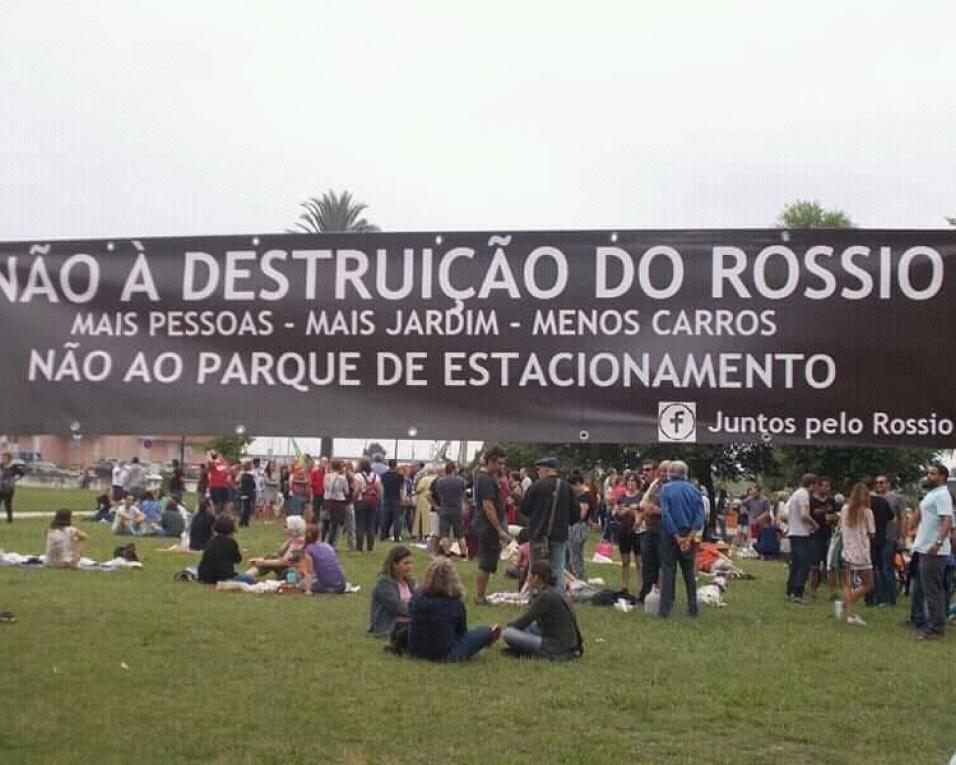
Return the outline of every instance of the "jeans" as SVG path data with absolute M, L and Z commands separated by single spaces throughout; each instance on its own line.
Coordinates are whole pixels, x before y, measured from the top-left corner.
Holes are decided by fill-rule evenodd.
M 250 585 L 256 585 L 256 578 L 251 574 L 241 573 L 243 574 L 238 574 L 232 577 L 232 581 L 236 581 L 244 583 Z
M 0 495 L 0 504 L 5 505 L 8 524 L 13 522 L 13 493 L 4 493 Z
M 355 504 L 356 534 L 356 543 L 358 551 L 363 551 L 363 545 L 367 544 L 368 551 L 372 552 L 374 547 L 375 533 L 375 517 L 377 509 L 375 506 L 369 503 L 360 502 Z
M 911 605 L 909 621 L 916 628 L 922 630 L 927 626 L 924 591 L 920 571 L 920 562 L 922 554 L 913 552 L 909 569 L 909 581 L 911 600 Z
M 543 641 L 538 627 L 536 623 L 532 623 L 527 630 L 523 630 L 512 627 L 506 627 L 502 634 L 502 636 L 507 645 L 516 652 L 522 654 L 527 654 L 535 656 L 544 656 L 543 645 Z
M 356 546 L 356 521 L 354 503 L 349 503 L 346 508 L 345 532 L 347 541 L 347 547 L 350 552 L 355 550 Z
M 312 508 L 313 506 L 313 516 L 312 523 L 316 525 L 320 523 L 322 507 L 324 496 L 319 496 L 313 495 Z
M 676 579 L 676 569 L 679 563 L 685 584 L 687 598 L 688 614 L 695 618 L 698 614 L 695 573 L 696 563 L 696 547 L 692 545 L 686 552 L 680 550 L 674 541 L 662 536 L 660 546 L 661 572 L 661 589 L 659 617 L 666 618 L 670 615 L 675 601 Z
M 584 547 L 589 533 L 587 522 L 578 522 L 571 527 L 569 531 L 569 539 L 568 548 L 569 552 L 570 568 L 573 574 L 577 579 L 584 580 L 585 576 Z
M 480 626 L 470 630 L 459 637 L 453 645 L 447 657 L 448 661 L 460 661 L 469 659 L 489 644 L 492 631 L 490 626 Z
M 658 584 L 661 565 L 660 553 L 661 537 L 661 531 L 648 530 L 640 536 L 640 548 L 642 583 L 638 599 L 643 600 L 652 590 L 653 585 Z
M 938 555 L 921 554 L 919 563 L 920 571 L 920 580 L 928 614 L 928 620 L 926 626 L 927 631 L 940 635 L 944 635 L 947 616 L 947 597 L 945 581 L 946 556 Z
M 402 533 L 403 517 L 401 511 L 401 507 L 398 503 L 382 500 L 382 524 L 380 530 L 380 538 L 382 541 L 386 540 L 390 532 L 395 542 L 400 542 L 402 538 Z
M 791 555 L 789 567 L 789 574 L 786 587 L 786 595 L 802 598 L 812 563 L 813 551 L 812 542 L 809 537 L 801 536 L 789 536 L 791 547 Z
M 338 537 L 339 530 L 343 524 L 332 520 L 330 523 L 330 528 L 326 540 L 327 544 L 334 548 Z
M 320 584 L 317 580 L 311 585 L 311 592 L 314 594 L 343 594 L 345 591 L 345 583 L 334 586 Z
M 241 508 L 241 513 L 239 523 L 239 527 L 248 527 L 255 499 L 254 495 L 250 496 L 243 496 L 240 498 Z
M 879 568 L 877 574 L 877 603 L 887 603 L 895 605 L 897 589 L 893 563 L 896 552 L 896 539 L 887 539 L 879 551 Z
M 726 517 L 723 515 L 719 515 L 717 520 L 720 534 L 720 540 L 726 540 L 727 536 L 727 530 Z
M 565 586 L 564 575 L 567 555 L 568 541 L 562 542 L 550 542 L 549 547 L 550 553 L 548 558 L 551 568 L 553 580 L 552 585 L 557 592 L 565 592 Z M 532 564 L 541 557 L 537 554 L 537 549 L 540 549 L 536 543 L 532 542 L 531 547 L 531 558 Z

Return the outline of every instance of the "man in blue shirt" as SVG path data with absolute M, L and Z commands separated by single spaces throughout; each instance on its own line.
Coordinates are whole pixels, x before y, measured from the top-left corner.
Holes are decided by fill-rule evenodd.
M 688 481 L 688 468 L 685 462 L 677 460 L 669 462 L 669 481 L 661 488 L 660 499 L 662 531 L 660 555 L 661 565 L 661 591 L 659 615 L 663 619 L 670 615 L 675 599 L 675 584 L 676 568 L 679 563 L 686 588 L 689 615 L 695 618 L 698 614 L 695 573 L 697 548 L 704 525 L 703 501 L 699 490 Z

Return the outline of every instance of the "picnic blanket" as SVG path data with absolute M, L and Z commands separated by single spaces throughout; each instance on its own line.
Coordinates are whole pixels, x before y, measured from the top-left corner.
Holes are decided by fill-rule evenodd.
M 102 562 L 98 562 L 86 557 L 82 557 L 79 562 L 78 570 L 95 571 L 115 571 L 131 569 L 142 569 L 142 563 L 138 561 L 131 561 L 118 557 Z M 0 566 L 15 566 L 25 568 L 37 568 L 46 566 L 46 555 L 23 555 L 13 552 L 0 552 Z

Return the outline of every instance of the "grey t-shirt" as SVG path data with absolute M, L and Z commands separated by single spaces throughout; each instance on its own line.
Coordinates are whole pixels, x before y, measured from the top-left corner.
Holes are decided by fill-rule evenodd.
M 457 475 L 447 475 L 433 482 L 432 488 L 439 501 L 439 513 L 444 515 L 461 512 L 466 485 L 464 479 Z
M 748 522 L 752 525 L 760 515 L 769 511 L 769 502 L 765 496 L 762 495 L 757 497 L 749 497 L 742 501 L 741 505 L 744 507 L 748 515 Z
M 893 520 L 888 523 L 886 529 L 886 538 L 890 540 L 895 540 L 898 538 L 900 529 L 900 521 L 904 507 L 904 502 L 902 496 L 893 492 L 889 492 L 883 496 L 893 513 Z

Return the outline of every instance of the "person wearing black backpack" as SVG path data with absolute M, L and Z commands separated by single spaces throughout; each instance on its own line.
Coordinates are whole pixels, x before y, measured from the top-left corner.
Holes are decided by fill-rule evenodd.
M 371 467 L 369 459 L 361 459 L 359 472 L 355 474 L 354 487 L 354 498 L 356 534 L 356 548 L 359 552 L 363 552 L 363 544 L 367 544 L 368 551 L 372 552 L 374 548 L 377 516 L 381 485 L 381 480 Z
M 531 561 L 543 559 L 550 562 L 556 589 L 560 592 L 564 592 L 564 576 L 570 527 L 573 507 L 577 506 L 569 482 L 558 477 L 559 462 L 554 457 L 545 457 L 535 463 L 539 478 L 531 486 L 523 498 L 521 512 L 529 518 Z

